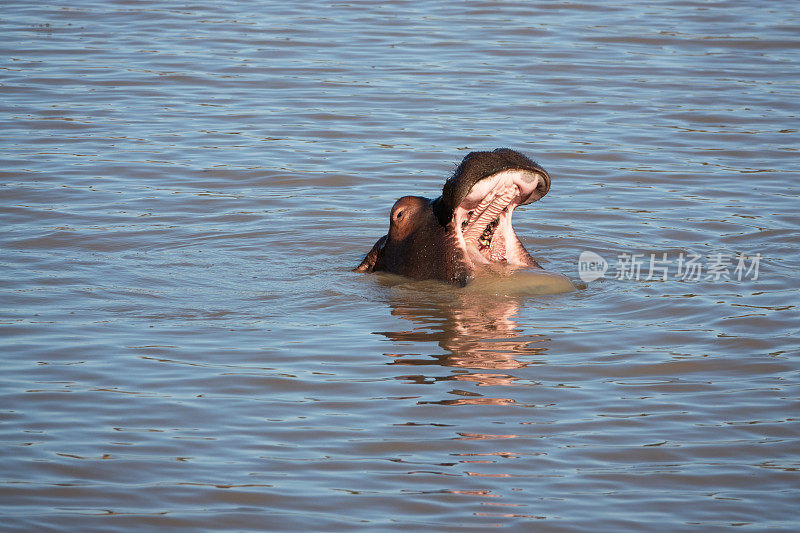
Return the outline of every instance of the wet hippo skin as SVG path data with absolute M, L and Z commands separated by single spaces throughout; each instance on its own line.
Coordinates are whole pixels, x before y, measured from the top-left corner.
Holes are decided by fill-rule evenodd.
M 355 271 L 362 272 L 384 271 L 419 280 L 436 279 L 463 286 L 483 270 L 497 271 L 524 267 L 541 268 L 525 249 L 515 233 L 511 221 L 513 210 L 517 207 L 543 198 L 550 188 L 550 175 L 532 160 L 511 149 L 500 148 L 489 152 L 472 152 L 467 155 L 444 185 L 441 196 L 433 200 L 417 196 L 405 196 L 396 201 L 391 211 L 389 232 L 378 240 Z

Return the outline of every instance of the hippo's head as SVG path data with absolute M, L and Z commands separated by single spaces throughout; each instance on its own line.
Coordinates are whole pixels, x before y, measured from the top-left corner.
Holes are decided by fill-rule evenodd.
M 385 271 L 417 279 L 434 279 L 464 285 L 484 267 L 540 267 L 524 248 L 512 228 L 512 213 L 517 206 L 533 202 L 543 197 L 550 189 L 550 178 L 547 172 L 533 161 L 513 150 L 502 148 L 489 152 L 472 152 L 468 154 L 445 184 L 440 197 L 434 200 L 416 196 L 407 196 L 399 199 L 391 209 L 389 233 L 379 239 L 356 270 L 360 272 Z

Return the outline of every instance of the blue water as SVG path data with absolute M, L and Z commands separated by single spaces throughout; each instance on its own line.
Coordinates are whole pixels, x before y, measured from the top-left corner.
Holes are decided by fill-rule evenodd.
M 0 515 L 3 531 L 243 531 L 460 530 L 498 528 L 515 531 L 797 531 L 800 455 L 798 419 L 798 245 L 800 241 L 798 143 L 798 8 L 795 2 L 540 3 L 434 1 L 174 4 L 143 2 L 4 3 L 0 8 L 0 339 Z M 351 272 L 386 228 L 393 200 L 407 194 L 435 197 L 464 154 L 502 145 L 535 158 L 554 178 L 548 196 L 515 212 L 515 229 L 537 262 L 574 280 L 577 291 L 550 291 L 524 272 L 502 280 L 480 280 L 465 289 Z M 607 262 L 605 276 L 582 282 L 578 257 L 589 250 Z M 678 268 L 690 256 L 703 268 L 695 277 Z M 625 268 L 625 258 L 637 257 L 640 273 Z

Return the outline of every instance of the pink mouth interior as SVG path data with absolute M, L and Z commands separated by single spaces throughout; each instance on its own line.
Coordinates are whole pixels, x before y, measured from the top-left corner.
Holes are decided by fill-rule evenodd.
M 472 261 L 478 263 L 506 263 L 511 265 L 526 266 L 530 264 L 530 258 L 524 250 L 513 229 L 511 219 L 513 210 L 519 205 L 527 204 L 539 199 L 537 186 L 543 178 L 540 174 L 528 171 L 512 170 L 500 172 L 477 183 L 455 211 L 454 216 L 456 227 L 460 229 L 460 239 Z

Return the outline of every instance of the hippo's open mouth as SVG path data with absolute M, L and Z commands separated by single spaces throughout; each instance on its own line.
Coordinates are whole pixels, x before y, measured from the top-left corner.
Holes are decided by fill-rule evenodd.
M 537 200 L 545 194 L 549 186 L 546 174 L 527 170 L 514 169 L 499 172 L 478 181 L 460 203 L 455 207 L 453 215 L 459 244 L 473 264 L 503 263 L 512 266 L 538 266 L 521 244 L 512 226 L 512 213 L 517 206 L 527 204 Z
M 539 200 L 549 191 L 551 179 L 547 172 L 535 162 L 514 150 L 500 148 L 490 152 L 482 151 L 467 154 L 444 185 L 440 196 L 434 200 L 417 196 L 404 196 L 397 200 L 391 210 L 389 232 L 378 240 L 355 270 L 361 272 L 385 271 L 415 279 L 438 279 L 464 286 L 485 266 L 500 273 L 519 267 L 541 268 L 525 249 L 514 231 L 511 220 L 514 208 Z

